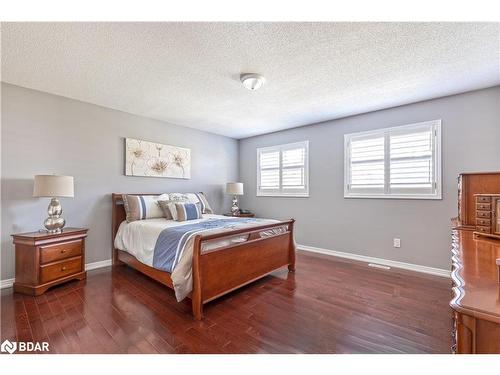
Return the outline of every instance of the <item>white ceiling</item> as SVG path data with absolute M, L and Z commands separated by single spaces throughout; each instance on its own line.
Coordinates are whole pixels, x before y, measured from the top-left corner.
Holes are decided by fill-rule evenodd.
M 2 81 L 177 124 L 238 138 L 246 137 L 269 132 L 500 84 L 500 23 L 2 23 Z M 260 72 L 268 80 L 264 87 L 254 92 L 245 89 L 239 82 L 239 75 L 246 72 Z

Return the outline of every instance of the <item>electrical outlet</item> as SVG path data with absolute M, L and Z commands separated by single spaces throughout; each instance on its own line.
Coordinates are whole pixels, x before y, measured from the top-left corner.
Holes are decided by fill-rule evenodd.
M 394 238 L 393 241 L 393 246 L 396 248 L 400 248 L 401 246 L 401 240 L 398 238 Z

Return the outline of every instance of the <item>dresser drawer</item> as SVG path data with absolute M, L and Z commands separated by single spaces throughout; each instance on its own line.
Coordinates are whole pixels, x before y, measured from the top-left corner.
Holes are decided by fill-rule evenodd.
M 79 255 L 79 257 L 69 259 L 54 263 L 48 265 L 40 266 L 40 283 L 42 284 L 68 276 L 82 271 L 82 259 Z
M 478 203 L 480 202 L 476 203 L 476 209 L 479 210 L 491 210 L 491 203 Z
M 491 233 L 491 227 L 481 226 L 476 226 L 476 231 L 484 233 Z
M 491 220 L 489 219 L 476 218 L 476 225 L 482 226 L 486 226 L 490 227 L 491 225 Z
M 491 211 L 478 211 L 480 210 L 476 211 L 476 217 L 479 218 L 488 218 L 488 220 L 491 216 Z
M 481 203 L 487 203 L 491 202 L 491 197 L 489 196 L 477 196 L 476 198 L 476 202 Z
M 40 263 L 44 264 L 80 255 L 82 254 L 83 240 L 76 240 L 72 241 L 53 245 L 44 246 L 40 247 Z

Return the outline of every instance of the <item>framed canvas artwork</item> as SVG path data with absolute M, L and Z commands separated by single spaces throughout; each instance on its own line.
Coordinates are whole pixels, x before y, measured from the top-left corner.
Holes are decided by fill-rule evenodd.
M 125 138 L 125 174 L 128 176 L 139 176 L 156 177 L 173 178 L 190 179 L 191 160 L 190 149 L 130 138 Z

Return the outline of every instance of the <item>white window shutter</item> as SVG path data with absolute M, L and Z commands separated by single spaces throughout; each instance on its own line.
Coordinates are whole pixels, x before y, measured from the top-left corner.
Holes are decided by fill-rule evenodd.
M 390 138 L 390 186 L 391 190 L 398 189 L 412 189 L 416 190 L 420 189 L 431 190 L 434 180 L 433 155 L 433 129 L 428 128 L 426 129 L 417 129 L 399 134 L 389 134 Z
M 257 196 L 263 196 L 269 195 L 276 196 L 308 196 L 308 141 L 290 144 L 280 145 L 257 149 L 258 162 L 257 171 Z
M 366 132 L 349 134 L 345 134 L 345 160 L 344 197 L 392 198 L 441 199 L 441 120 L 420 123 Z
M 361 189 L 365 190 L 376 189 L 384 189 L 384 166 L 385 144 L 385 138 L 377 135 L 372 137 L 353 138 L 350 143 L 350 154 L 351 174 L 350 183 L 351 189 Z
M 259 159 L 260 181 L 259 189 L 279 189 L 280 171 L 280 154 L 279 150 L 271 150 L 260 153 Z

